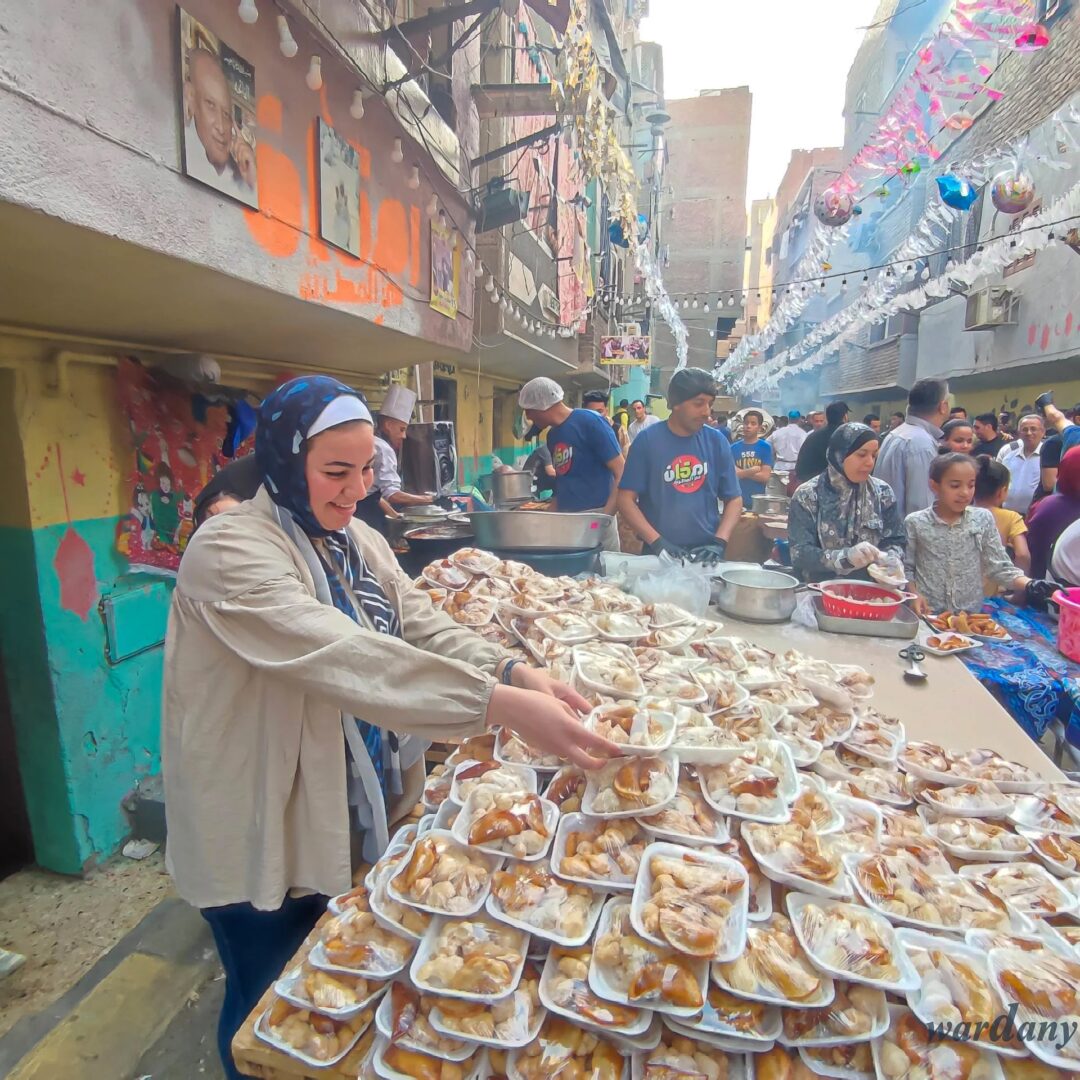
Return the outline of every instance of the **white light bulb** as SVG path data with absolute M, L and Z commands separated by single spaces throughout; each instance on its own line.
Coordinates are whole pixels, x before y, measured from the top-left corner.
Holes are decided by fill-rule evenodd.
M 473 265 L 475 259 L 475 255 L 472 248 L 466 247 L 463 257 L 465 265 L 469 267 Z
M 296 56 L 298 51 L 298 46 L 291 33 L 287 19 L 284 15 L 278 15 L 279 39 L 279 47 L 282 54 L 287 58 L 292 58 Z
M 238 15 L 242 22 L 250 25 L 257 22 L 259 15 L 255 0 L 240 0 L 238 11 Z
M 507 297 L 504 294 L 500 301 L 500 306 L 504 312 L 509 310 L 510 306 L 510 303 Z
M 317 55 L 313 55 L 310 62 L 309 69 L 306 75 L 305 80 L 309 88 L 313 91 L 317 91 L 321 89 L 323 85 L 323 80 L 321 70 L 321 58 Z
M 425 209 L 428 217 L 434 217 L 439 209 L 437 196 L 433 194 Z
M 390 158 L 393 163 L 398 164 L 402 164 L 404 155 L 402 141 L 400 137 L 396 137 L 393 141 Z
M 945 269 L 945 273 L 947 274 L 952 272 L 956 269 L 956 265 L 953 259 L 949 258 L 946 264 Z
M 494 303 L 498 305 L 499 301 L 498 291 L 493 288 L 489 290 L 489 299 Z
M 494 277 L 489 274 L 485 283 L 485 289 L 490 293 L 494 293 L 496 288 L 495 283 Z
M 483 277 L 485 270 L 483 264 L 480 260 L 476 260 L 475 266 L 473 268 L 473 272 L 474 278 L 479 279 Z
M 693 309 L 697 309 L 699 305 L 698 299 L 696 295 L 695 295 L 692 302 L 691 306 Z
M 711 309 L 709 304 L 707 300 L 706 301 L 703 308 L 703 312 L 706 314 L 710 313 Z
M 420 173 L 419 166 L 415 164 L 410 167 L 409 175 L 407 181 L 407 186 L 412 190 L 417 190 L 420 186 Z
M 365 114 L 364 97 L 364 92 L 358 89 L 354 91 L 351 105 L 349 110 L 350 114 L 354 119 L 359 120 L 363 118 Z
M 925 281 L 930 279 L 931 274 L 929 266 L 925 266 L 920 275 L 921 280 Z
M 728 306 L 735 306 L 735 298 L 734 294 L 729 294 L 727 304 L 728 302 Z

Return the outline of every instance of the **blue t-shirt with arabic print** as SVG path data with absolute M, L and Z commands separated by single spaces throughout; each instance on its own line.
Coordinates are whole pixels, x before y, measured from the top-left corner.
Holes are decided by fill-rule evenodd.
M 603 508 L 612 492 L 613 476 L 606 463 L 622 454 L 611 424 L 593 410 L 574 409 L 562 424 L 548 428 L 547 443 L 556 472 L 555 489 L 558 511 L 577 512 Z
M 637 494 L 639 507 L 651 525 L 666 539 L 683 547 L 691 548 L 709 543 L 713 540 L 720 522 L 720 503 L 741 495 L 731 448 L 721 432 L 707 426 L 693 436 L 677 436 L 666 422 L 654 425 L 639 434 L 630 447 L 620 487 Z

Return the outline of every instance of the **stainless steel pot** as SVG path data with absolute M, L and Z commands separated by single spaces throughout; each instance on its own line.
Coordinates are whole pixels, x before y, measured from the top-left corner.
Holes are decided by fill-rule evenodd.
M 795 608 L 798 590 L 803 587 L 795 577 L 781 572 L 761 569 L 734 568 L 721 571 L 716 584 L 716 604 L 725 612 L 735 617 L 749 621 L 768 623 L 788 621 Z
M 752 495 L 752 513 L 763 515 L 770 514 L 774 515 L 787 513 L 790 500 L 785 496 Z
M 503 471 L 492 473 L 491 478 L 493 499 L 496 505 L 525 501 L 533 497 L 533 473 L 526 471 Z
M 578 551 L 598 548 L 610 517 L 604 514 L 547 512 L 543 511 L 497 510 L 489 512 L 474 512 L 470 516 L 477 546 L 489 550 Z

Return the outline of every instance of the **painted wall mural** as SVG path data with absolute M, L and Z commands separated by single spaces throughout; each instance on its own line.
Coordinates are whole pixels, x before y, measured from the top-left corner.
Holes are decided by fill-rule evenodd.
M 116 546 L 132 570 L 175 575 L 182 554 L 193 531 L 193 503 L 198 492 L 229 459 L 221 449 L 235 427 L 227 395 L 213 402 L 166 375 L 145 369 L 135 360 L 122 360 L 117 371 L 117 384 L 120 402 L 132 436 L 133 466 L 130 476 L 130 508 L 117 525 Z M 253 437 L 241 442 L 238 454 L 252 449 Z

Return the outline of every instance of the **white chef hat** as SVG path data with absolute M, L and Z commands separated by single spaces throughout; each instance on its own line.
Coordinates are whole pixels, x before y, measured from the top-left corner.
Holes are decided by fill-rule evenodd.
M 525 384 L 520 391 L 518 401 L 519 407 L 525 410 L 532 410 L 543 411 L 563 401 L 565 394 L 563 388 L 555 381 L 546 377 L 536 377 Z
M 413 409 L 417 399 L 416 393 L 410 389 L 398 384 L 393 384 L 389 388 L 381 406 L 378 411 L 380 415 L 406 423 L 411 423 Z

